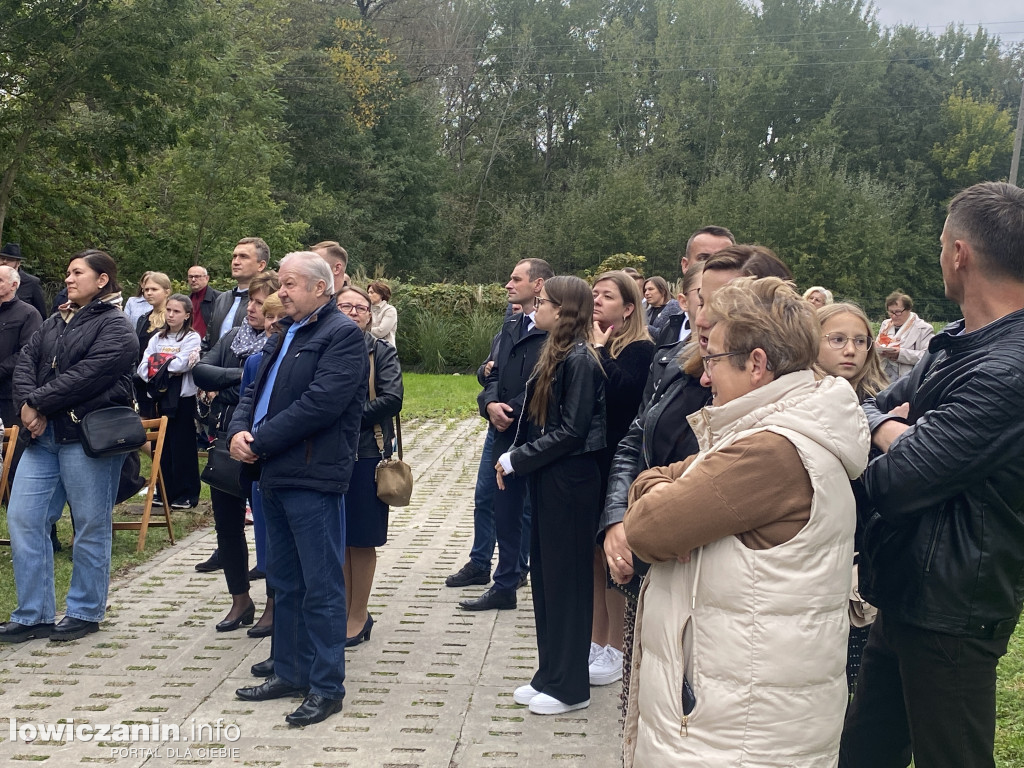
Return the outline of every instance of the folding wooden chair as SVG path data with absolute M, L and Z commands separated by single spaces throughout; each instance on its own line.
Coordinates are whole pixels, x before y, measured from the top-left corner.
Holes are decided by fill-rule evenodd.
M 3 437 L 3 443 L 2 454 L 3 458 L 2 471 L 0 475 L 0 500 L 6 509 L 10 499 L 9 477 L 16 448 L 17 440 L 20 429 L 16 424 L 6 428 Z M 10 539 L 0 539 L 0 545 L 10 545 Z
M 150 526 L 167 528 L 170 543 L 175 544 L 171 518 L 171 509 L 160 468 L 160 464 L 167 427 L 167 416 L 162 416 L 158 418 L 141 420 L 146 431 L 147 439 L 152 447 L 152 461 L 147 486 L 147 492 L 140 521 L 114 521 L 113 530 L 139 530 L 137 553 L 144 551 L 147 532 Z M 160 496 L 164 510 L 163 520 L 151 520 L 151 512 L 154 494 L 159 486 Z

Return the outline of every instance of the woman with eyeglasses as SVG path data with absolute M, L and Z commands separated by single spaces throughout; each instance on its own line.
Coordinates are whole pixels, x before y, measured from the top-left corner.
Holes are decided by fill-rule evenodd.
M 822 328 L 822 332 L 816 366 L 822 373 L 847 380 L 853 388 L 861 403 L 888 387 L 889 382 L 882 368 L 880 358 L 872 344 L 870 322 L 861 308 L 848 302 L 820 307 L 816 313 Z M 874 614 L 865 615 L 865 607 L 858 594 L 851 594 L 852 607 L 851 618 L 857 620 L 851 622 L 847 656 L 847 681 L 849 692 L 853 693 L 859 671 L 862 653 Z
M 526 388 L 526 403 L 512 449 L 500 455 L 496 468 L 499 493 L 504 491 L 506 477 L 515 473 L 527 480 L 532 512 L 531 535 L 531 579 L 539 665 L 530 683 L 514 689 L 513 700 L 538 715 L 558 715 L 590 706 L 589 654 L 593 603 L 593 547 L 599 513 L 601 477 L 598 457 L 606 442 L 605 377 L 598 354 L 589 342 L 594 315 L 594 290 L 578 276 L 555 276 L 545 281 L 536 302 L 535 325 L 548 334 Z
M 638 603 L 633 674 L 625 723 L 624 765 L 657 768 L 684 765 L 835 766 L 847 700 L 844 670 L 856 505 L 850 481 L 866 468 L 870 439 L 867 421 L 850 386 L 834 377 L 817 378 L 812 369 L 820 347 L 820 326 L 813 306 L 780 278 L 742 278 L 720 288 L 702 310 L 709 332 L 700 356 L 703 383 L 711 389 L 713 403 L 689 418 L 701 450 L 686 460 L 642 472 L 631 486 L 624 526 L 628 543 L 651 567 Z
M 401 366 L 394 346 L 372 334 L 372 295 L 355 286 L 347 286 L 336 297 L 338 308 L 358 325 L 364 333 L 367 351 L 371 361 L 371 388 L 363 407 L 363 418 L 352 477 L 345 498 L 345 550 L 344 573 L 348 611 L 347 648 L 369 640 L 374 622 L 368 611 L 368 602 L 375 573 L 377 559 L 376 548 L 385 545 L 387 538 L 389 507 L 377 497 L 376 469 L 381 460 L 391 458 L 394 435 L 394 419 L 401 411 L 404 393 Z
M 895 381 L 910 372 L 927 350 L 931 338 L 935 335 L 933 327 L 913 312 L 913 300 L 909 295 L 896 291 L 886 298 L 887 318 L 881 324 L 876 342 L 877 353 L 883 358 L 883 368 L 890 381 Z

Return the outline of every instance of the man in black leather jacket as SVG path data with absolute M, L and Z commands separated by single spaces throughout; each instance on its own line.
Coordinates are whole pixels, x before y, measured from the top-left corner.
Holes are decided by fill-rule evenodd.
M 506 286 L 509 303 L 521 304 L 524 311 L 503 325 L 494 359 L 495 363 L 484 382 L 484 389 L 477 398 L 481 416 L 487 419 L 496 431 L 493 443 L 493 455 L 497 457 L 511 448 L 516 435 L 525 401 L 525 387 L 548 334 L 534 326 L 535 301 L 545 280 L 553 276 L 550 265 L 545 260 L 532 258 L 520 261 L 515 267 Z M 460 602 L 460 607 L 467 610 L 512 609 L 517 605 L 516 592 L 521 576 L 519 559 L 522 543 L 526 481 L 517 477 L 495 496 L 494 523 L 499 555 L 494 575 L 494 585 L 478 598 Z
M 959 303 L 965 317 L 932 339 L 927 354 L 911 373 L 865 404 L 874 446 L 882 451 L 862 476 L 860 515 L 864 527 L 860 566 L 861 594 L 880 609 L 865 649 L 855 696 L 847 715 L 839 765 L 866 768 L 909 765 L 912 753 L 916 766 L 993 766 L 996 668 L 1018 620 L 1024 598 L 1024 216 L 1024 190 L 1004 183 L 983 183 L 963 191 L 952 200 L 942 234 L 940 263 L 947 297 Z

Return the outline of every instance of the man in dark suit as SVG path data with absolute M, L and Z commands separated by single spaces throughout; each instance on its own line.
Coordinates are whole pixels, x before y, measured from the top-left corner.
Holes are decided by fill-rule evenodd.
M 331 267 L 318 255 L 308 251 L 288 254 L 281 262 L 279 296 L 288 316 L 281 323 L 284 332 L 268 341 L 253 385 L 243 396 L 231 420 L 229 435 L 231 457 L 260 468 L 260 485 L 267 531 L 267 577 L 275 595 L 273 674 L 265 683 L 236 690 L 238 698 L 254 702 L 305 694 L 303 704 L 285 719 L 291 726 L 314 724 L 341 710 L 344 693 L 344 658 L 347 630 L 343 561 L 345 544 L 344 499 L 352 472 L 368 384 L 369 363 L 362 331 L 335 307 Z
M 488 420 L 496 431 L 493 446 L 493 455 L 498 456 L 511 448 L 521 416 L 525 407 L 526 383 L 532 373 L 547 334 L 534 326 L 535 300 L 540 294 L 544 281 L 554 275 L 550 265 L 542 259 L 531 258 L 520 261 L 516 266 L 506 286 L 509 303 L 520 304 L 524 310 L 503 326 L 492 369 L 485 380 L 484 387 L 478 398 L 481 415 Z M 516 590 L 521 578 L 520 553 L 524 520 L 524 506 L 527 490 L 525 479 L 509 476 L 506 480 L 506 490 L 497 494 L 494 504 L 494 522 L 499 555 L 494 577 L 494 585 L 478 598 L 461 602 L 460 606 L 467 610 L 510 609 L 517 606 Z
M 214 302 L 213 309 L 202 344 L 203 354 L 207 351 L 225 334 L 234 327 L 239 327 L 246 316 L 249 282 L 259 273 L 265 270 L 270 258 L 269 248 L 265 241 L 257 237 L 247 237 L 240 240 L 233 250 L 231 265 L 232 276 L 238 283 L 234 290 L 221 292 Z
M 11 267 L 19 271 L 20 283 L 17 293 L 17 297 L 37 310 L 42 318 L 48 317 L 47 307 L 39 278 L 26 272 L 22 268 L 22 261 L 23 257 L 19 244 L 8 242 L 0 251 L 0 265 Z

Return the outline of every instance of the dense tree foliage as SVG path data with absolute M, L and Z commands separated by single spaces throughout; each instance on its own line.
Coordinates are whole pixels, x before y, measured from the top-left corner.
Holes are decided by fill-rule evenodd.
M 936 302 L 928 310 L 944 315 L 936 257 L 944 204 L 958 189 L 982 179 L 1004 178 L 1008 170 L 1024 54 L 984 31 L 952 26 L 937 35 L 912 27 L 881 28 L 861 0 L 765 0 L 756 8 L 739 0 L 562 0 L 96 0 L 19 2 L 0 0 L 0 236 L 21 242 L 31 268 L 57 280 L 69 253 L 86 245 L 110 248 L 130 276 L 150 265 L 179 273 L 196 260 L 224 275 L 232 242 L 252 233 L 268 239 L 274 255 L 327 238 L 348 246 L 355 268 L 414 280 L 502 280 L 516 258 L 541 255 L 562 271 L 584 273 L 614 253 L 644 254 L 647 270 L 678 278 L 678 255 L 692 229 L 711 222 L 731 227 L 742 240 L 767 243 L 791 264 L 801 283 L 822 283 L 877 310 L 880 298 L 896 287 Z

